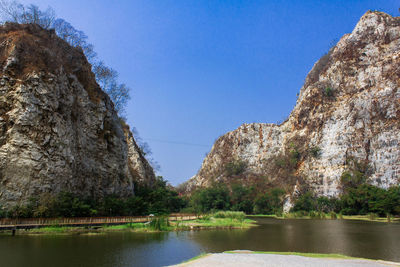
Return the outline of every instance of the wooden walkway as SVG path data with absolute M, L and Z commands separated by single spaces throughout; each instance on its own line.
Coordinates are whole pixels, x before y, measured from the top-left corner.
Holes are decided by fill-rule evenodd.
M 55 226 L 88 226 L 117 225 L 131 223 L 148 222 L 155 217 L 151 216 L 119 216 L 117 217 L 88 217 L 66 218 L 24 218 L 12 219 L 6 218 L 0 219 L 0 230 L 28 229 L 44 227 Z M 190 220 L 199 218 L 199 216 L 192 214 L 172 214 L 168 216 L 168 220 L 172 221 L 183 220 Z

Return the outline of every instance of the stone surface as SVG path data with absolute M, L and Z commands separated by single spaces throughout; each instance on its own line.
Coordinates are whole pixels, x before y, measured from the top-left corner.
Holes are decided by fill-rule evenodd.
M 247 267 L 252 266 L 279 267 L 283 266 L 304 267 L 302 266 L 313 267 L 317 267 L 321 266 L 328 267 L 339 267 L 343 266 L 352 267 L 366 266 L 367 267 L 400 266 L 400 263 L 375 260 L 359 259 L 355 258 L 351 259 L 347 259 L 323 257 L 319 258 L 315 257 L 300 256 L 294 255 L 288 255 L 253 253 L 244 253 L 237 252 L 233 253 L 218 253 L 210 254 L 195 260 L 173 266 L 179 267 L 190 266 L 202 267 L 225 266 Z
M 10 206 L 24 203 L 32 196 L 45 192 L 56 193 L 60 191 L 68 191 L 97 198 L 110 194 L 126 197 L 133 194 L 134 182 L 151 183 L 154 179 L 154 172 L 140 151 L 127 125 L 120 120 L 109 97 L 102 91 L 96 82 L 90 66 L 81 50 L 70 46 L 51 32 L 34 25 L 7 24 L 0 27 L 0 204 Z
M 342 174 L 348 168 L 350 159 L 368 164 L 370 168 L 370 183 L 386 188 L 390 186 L 399 184 L 400 173 L 400 19 L 381 12 L 372 12 L 368 11 L 360 20 L 351 34 L 344 35 L 338 43 L 316 63 L 306 78 L 305 83 L 301 90 L 295 107 L 286 121 L 279 125 L 262 123 L 244 124 L 237 129 L 224 135 L 217 140 L 211 151 L 206 157 L 199 172 L 185 184 L 186 191 L 191 191 L 196 188 L 209 186 L 216 181 L 230 182 L 236 180 L 265 188 L 269 186 L 280 186 L 295 194 L 299 185 L 308 184 L 318 195 L 335 196 L 340 192 L 339 180 Z M 247 163 L 247 170 L 240 175 L 227 176 L 226 165 L 230 162 L 241 162 Z M 294 171 L 290 172 L 277 164 L 281 160 L 288 159 L 294 151 L 299 153 L 298 161 L 293 167 Z M 311 150 L 320 148 L 319 155 L 313 157 Z

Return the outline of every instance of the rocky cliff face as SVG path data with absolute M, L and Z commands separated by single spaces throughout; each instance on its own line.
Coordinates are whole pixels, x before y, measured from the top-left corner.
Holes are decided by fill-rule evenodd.
M 340 176 L 355 162 L 368 166 L 369 182 L 385 188 L 400 183 L 400 19 L 380 12 L 367 12 L 360 20 L 351 34 L 346 35 L 324 56 L 316 63 L 308 75 L 301 90 L 295 107 L 286 121 L 280 125 L 260 123 L 245 124 L 219 138 L 205 159 L 200 170 L 185 186 L 188 191 L 198 187 L 208 187 L 215 181 L 231 182 L 237 180 L 264 188 L 270 186 L 280 186 L 286 188 L 288 192 L 296 191 L 299 185 L 306 184 L 312 187 L 318 195 L 335 196 L 340 192 Z M 239 174 L 241 165 L 247 167 Z
M 119 118 L 110 99 L 100 88 L 96 82 L 90 66 L 81 50 L 70 46 L 51 32 L 34 25 L 7 24 L 0 27 L 0 204 L 7 205 L 22 204 L 32 196 L 45 192 L 56 193 L 60 191 L 68 191 L 96 198 L 109 194 L 125 197 L 133 194 L 134 182 L 151 183 L 154 179 L 154 172 L 140 151 L 128 127 Z

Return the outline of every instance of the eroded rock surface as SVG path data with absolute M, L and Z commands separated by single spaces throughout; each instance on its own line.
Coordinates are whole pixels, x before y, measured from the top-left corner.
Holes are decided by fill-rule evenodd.
M 310 185 L 318 195 L 333 196 L 338 195 L 340 191 L 339 181 L 342 174 L 347 168 L 350 160 L 366 163 L 369 167 L 370 177 L 369 182 L 385 188 L 399 184 L 400 172 L 400 19 L 380 12 L 367 12 L 360 20 L 351 34 L 346 35 L 324 56 L 316 63 L 308 75 L 299 95 L 296 105 L 287 121 L 279 125 L 262 123 L 244 124 L 237 129 L 224 135 L 217 140 L 211 151 L 206 157 L 199 172 L 186 183 L 186 190 L 190 191 L 198 187 L 208 187 L 215 181 L 230 182 L 234 180 L 262 187 L 280 186 L 292 191 L 304 184 Z M 229 162 L 243 162 L 248 166 L 241 175 L 227 175 L 226 167 Z
M 154 180 L 154 172 L 140 151 L 127 125 L 120 120 L 109 97 L 102 91 L 96 82 L 90 66 L 81 50 L 70 46 L 51 31 L 43 30 L 39 26 L 29 25 L 6 24 L 0 27 L 0 205 L 12 205 L 23 204 L 32 196 L 45 192 L 56 193 L 60 191 L 68 191 L 97 198 L 112 194 L 124 197 L 132 195 L 135 181 L 150 183 Z

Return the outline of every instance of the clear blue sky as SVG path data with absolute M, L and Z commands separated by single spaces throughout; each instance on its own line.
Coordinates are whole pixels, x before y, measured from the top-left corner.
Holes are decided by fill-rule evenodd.
M 100 58 L 120 73 L 120 81 L 132 87 L 132 98 L 127 109 L 128 123 L 138 129 L 142 138 L 150 144 L 154 157 L 161 166 L 160 174 L 174 185 L 185 181 L 197 172 L 205 155 L 219 136 L 245 123 L 258 122 L 278 122 L 288 116 L 296 101 L 296 94 L 300 89 L 307 74 L 317 60 L 330 48 L 332 41 L 351 31 L 361 16 L 369 9 L 383 11 L 395 16 L 399 15 L 400 2 L 394 0 L 370 1 L 279 1 L 153 0 L 114 1 L 110 0 L 71 0 L 67 1 L 45 0 L 22 0 L 22 4 L 33 3 L 42 8 L 53 7 L 57 14 L 88 35 Z

